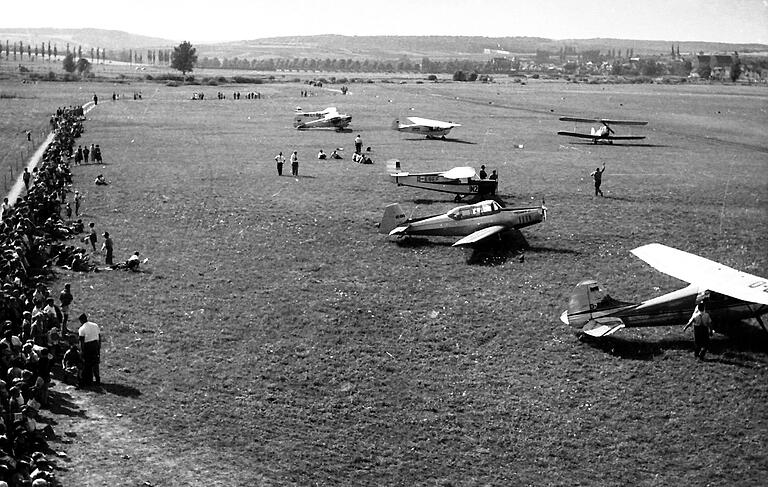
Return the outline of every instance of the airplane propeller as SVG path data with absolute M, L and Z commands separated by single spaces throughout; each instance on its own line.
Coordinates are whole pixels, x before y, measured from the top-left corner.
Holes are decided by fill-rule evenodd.
M 541 205 L 543 213 L 543 220 L 546 220 L 547 218 L 547 213 L 548 209 L 545 205 L 545 202 L 543 198 L 542 200 L 542 205 Z

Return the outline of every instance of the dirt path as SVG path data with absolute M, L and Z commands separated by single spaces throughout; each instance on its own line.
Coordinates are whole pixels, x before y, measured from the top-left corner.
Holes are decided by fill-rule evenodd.
M 57 452 L 64 451 L 66 456 L 58 459 L 58 465 L 64 469 L 56 474 L 64 486 L 125 486 L 196 485 L 215 485 L 208 480 L 213 476 L 211 472 L 202 471 L 188 459 L 175 458 L 164 443 L 143 425 L 137 425 L 127 414 L 110 412 L 108 407 L 102 404 L 110 393 L 81 390 L 58 381 L 52 391 L 54 428 L 58 439 L 50 442 L 50 447 Z M 131 400 L 125 400 L 126 408 L 131 408 Z M 43 411 L 43 417 L 47 417 L 49 411 Z M 143 472 L 137 477 L 136 472 Z
M 42 158 L 45 151 L 53 140 L 54 133 L 52 131 L 37 149 L 27 163 L 26 167 L 30 172 L 35 168 Z M 13 186 L 7 195 L 10 204 L 14 205 L 21 193 L 25 188 L 23 178 L 23 170 L 19 175 Z M 88 102 L 83 105 L 84 113 L 86 114 L 92 110 L 95 106 L 93 102 Z

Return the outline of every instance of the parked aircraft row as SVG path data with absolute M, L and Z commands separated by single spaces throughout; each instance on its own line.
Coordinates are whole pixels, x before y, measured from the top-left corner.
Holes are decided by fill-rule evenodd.
M 708 298 L 708 311 L 715 322 L 725 323 L 754 317 L 765 330 L 761 316 L 768 313 L 768 280 L 736 270 L 705 258 L 653 242 L 635 249 L 631 252 L 660 271 L 689 283 L 685 288 L 639 303 L 615 300 L 602 290 L 595 280 L 586 280 L 577 284 L 561 317 L 562 321 L 575 329 L 579 336 L 606 337 L 623 328 L 685 324 L 698 300 L 705 294 Z M 444 213 L 408 219 L 400 204 L 390 204 L 385 209 L 378 231 L 394 237 L 425 236 L 462 236 L 453 246 L 462 247 L 473 246 L 505 232 L 545 222 L 547 215 L 547 206 L 504 208 L 495 200 L 486 200 L 473 204 L 458 206 Z M 456 195 L 457 201 L 466 196 L 495 196 L 498 184 L 496 180 L 479 179 L 473 167 L 463 166 L 441 171 L 411 173 L 401 169 L 399 160 L 388 160 L 389 179 L 397 185 L 424 189 Z M 558 135 L 591 140 L 594 144 L 646 139 L 644 135 L 617 135 L 611 126 L 646 126 L 648 121 L 571 117 L 559 117 L 559 121 L 600 124 L 588 133 L 573 131 L 557 131 Z M 405 123 L 395 119 L 391 128 L 401 132 L 423 134 L 429 139 L 443 138 L 459 124 L 417 117 L 407 117 Z M 336 108 L 331 107 L 319 112 L 302 112 L 297 108 L 296 129 L 325 127 L 343 130 L 351 121 L 351 116 L 339 113 Z

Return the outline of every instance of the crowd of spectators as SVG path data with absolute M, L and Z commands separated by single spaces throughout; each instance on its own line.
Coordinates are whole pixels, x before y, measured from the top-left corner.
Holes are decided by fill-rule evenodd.
M 53 463 L 46 458 L 47 441 L 55 437 L 53 429 L 41 419 L 40 410 L 48 405 L 48 390 L 53 365 L 60 363 L 63 356 L 77 340 L 77 331 L 69 331 L 62 309 L 67 310 L 69 303 L 60 298 L 62 306 L 58 306 L 46 284 L 51 278 L 51 264 L 82 271 L 92 270 L 86 251 L 60 242 L 84 231 L 82 221 L 64 221 L 60 214 L 72 181 L 69 165 L 75 141 L 83 131 L 83 107 L 60 108 L 50 121 L 54 136 L 37 167 L 33 168 L 26 193 L 15 202 L 4 202 L 0 224 L 0 320 L 3 338 L 0 342 L 0 486 L 35 486 L 56 485 Z

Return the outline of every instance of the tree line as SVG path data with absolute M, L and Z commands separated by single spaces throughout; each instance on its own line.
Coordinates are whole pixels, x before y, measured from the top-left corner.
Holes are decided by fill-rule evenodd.
M 91 62 L 104 62 L 107 56 L 107 52 L 105 48 L 92 47 L 84 52 L 82 46 L 78 45 L 76 49 L 67 42 L 65 50 L 60 52 L 56 44 L 51 45 L 50 41 L 34 45 L 27 42 L 26 47 L 23 41 L 13 42 L 12 45 L 7 39 L 4 44 L 0 43 L 0 58 L 3 54 L 3 46 L 6 61 L 11 59 L 21 61 L 26 53 L 28 61 L 39 57 L 50 60 L 52 56 L 55 60 L 61 54 L 66 56 L 71 54 L 79 59 L 84 59 L 90 57 Z

